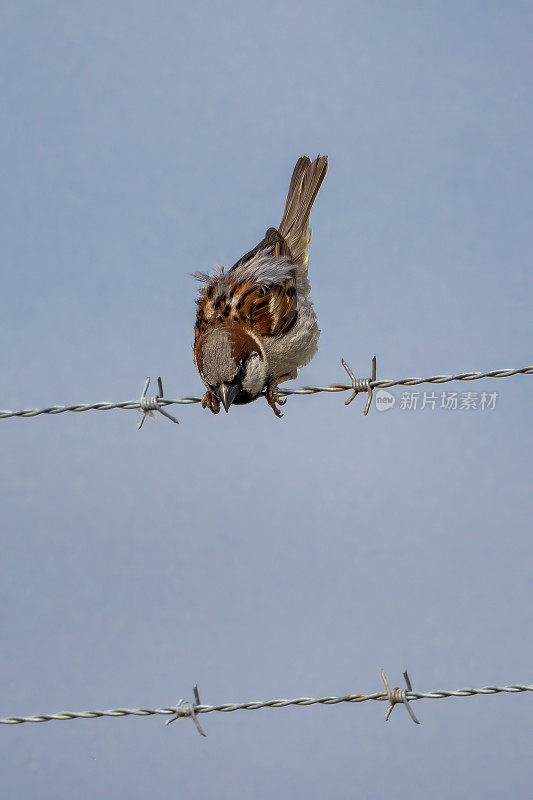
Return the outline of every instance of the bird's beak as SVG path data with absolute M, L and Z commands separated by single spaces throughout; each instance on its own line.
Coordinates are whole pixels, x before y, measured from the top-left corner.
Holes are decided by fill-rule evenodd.
M 238 394 L 240 390 L 240 386 L 237 384 L 233 384 L 227 385 L 223 383 L 218 387 L 217 392 L 220 400 L 224 407 L 226 412 L 228 412 L 231 405 L 234 400 Z

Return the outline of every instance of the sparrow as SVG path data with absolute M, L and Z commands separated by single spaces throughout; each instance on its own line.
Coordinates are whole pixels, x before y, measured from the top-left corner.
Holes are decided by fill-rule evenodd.
M 278 407 L 285 404 L 278 392 L 279 384 L 297 377 L 297 370 L 309 362 L 316 352 L 320 333 L 310 293 L 308 270 L 311 231 L 309 227 L 310 211 L 327 171 L 327 156 L 319 156 L 313 161 L 304 155 L 296 163 L 291 179 L 284 211 L 278 228 L 270 227 L 261 242 L 242 257 L 226 272 L 219 266 L 213 275 L 199 272 L 192 275 L 203 284 L 197 300 L 194 349 L 195 365 L 207 390 L 203 397 L 202 406 L 218 414 L 221 402 L 227 413 L 230 406 L 252 402 L 263 394 L 277 417 L 283 416 Z

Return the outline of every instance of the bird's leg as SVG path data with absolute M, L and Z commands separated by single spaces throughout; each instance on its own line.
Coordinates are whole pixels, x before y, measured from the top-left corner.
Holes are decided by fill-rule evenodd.
M 278 418 L 281 418 L 283 415 L 276 405 L 284 406 L 286 402 L 286 399 L 282 400 L 279 395 L 278 381 L 271 379 L 266 388 L 266 398 L 268 403 Z
M 204 395 L 202 399 L 202 408 L 209 408 L 213 414 L 218 414 L 220 411 L 220 401 L 212 392 L 208 390 Z

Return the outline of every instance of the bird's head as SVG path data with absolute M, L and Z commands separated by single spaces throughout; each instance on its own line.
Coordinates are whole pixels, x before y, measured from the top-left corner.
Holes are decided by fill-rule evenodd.
M 227 412 L 232 404 L 244 404 L 256 399 L 260 395 L 268 381 L 268 369 L 264 351 L 256 337 L 239 324 L 229 323 L 206 330 L 198 339 L 195 348 L 195 362 L 200 375 L 205 385 L 220 401 Z

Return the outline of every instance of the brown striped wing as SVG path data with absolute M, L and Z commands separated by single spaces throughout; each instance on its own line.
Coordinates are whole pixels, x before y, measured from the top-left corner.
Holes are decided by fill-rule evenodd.
M 196 338 L 207 331 L 209 327 L 236 323 L 251 329 L 261 336 L 281 336 L 288 332 L 296 322 L 297 314 L 295 277 L 291 274 L 283 283 L 267 286 L 262 286 L 249 282 L 229 284 L 225 292 L 217 292 L 216 283 L 211 283 L 206 286 L 198 300 L 195 334 Z

